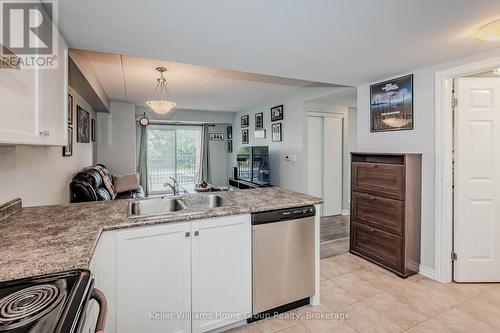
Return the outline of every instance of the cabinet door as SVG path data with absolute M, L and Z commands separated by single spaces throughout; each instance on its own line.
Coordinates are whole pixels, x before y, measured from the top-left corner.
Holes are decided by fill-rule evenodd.
M 245 319 L 245 315 L 251 314 L 251 224 L 249 215 L 239 215 L 192 222 L 192 280 L 193 313 L 197 315 L 208 316 L 207 318 L 193 318 L 193 332 L 205 332 L 231 324 Z
M 63 146 L 67 145 L 67 121 L 68 67 L 68 48 L 61 35 L 56 32 L 58 45 L 57 51 L 58 64 L 57 68 L 43 70 L 42 74 L 43 80 L 42 91 L 43 101 L 40 120 L 40 131 L 45 134 L 41 136 L 41 144 L 50 145 L 59 145 Z
M 190 315 L 191 309 L 190 237 L 189 239 L 190 223 L 176 223 L 121 231 L 116 233 L 116 254 L 117 258 L 116 277 L 116 332 L 123 333 L 153 333 L 190 332 L 191 326 Z
M 40 110 L 42 105 L 40 89 L 41 79 L 41 70 L 37 69 L 13 69 L 1 68 L 0 73 L 0 143 L 25 144 L 37 144 L 40 142 L 39 121 Z

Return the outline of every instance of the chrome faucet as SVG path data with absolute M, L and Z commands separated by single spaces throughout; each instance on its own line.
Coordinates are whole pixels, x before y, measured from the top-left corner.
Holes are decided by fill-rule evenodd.
M 169 183 L 168 182 L 164 184 L 165 187 L 169 187 L 172 191 L 174 196 L 176 196 L 180 194 L 180 189 L 181 187 L 184 192 L 184 193 L 188 193 L 186 189 L 174 178 L 172 177 L 168 177 L 172 180 L 173 184 Z

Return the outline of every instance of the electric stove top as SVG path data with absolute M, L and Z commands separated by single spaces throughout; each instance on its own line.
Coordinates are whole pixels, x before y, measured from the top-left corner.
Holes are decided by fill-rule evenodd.
M 84 316 L 85 307 L 90 297 L 93 281 L 88 270 L 76 270 L 67 272 L 16 280 L 0 283 L 0 333 L 72 333 L 78 331 Z

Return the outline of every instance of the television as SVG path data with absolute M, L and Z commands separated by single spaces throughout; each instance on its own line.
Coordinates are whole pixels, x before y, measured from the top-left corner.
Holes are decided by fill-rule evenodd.
M 238 149 L 237 154 L 237 161 L 238 179 L 245 180 L 255 184 L 264 186 L 269 185 L 269 150 L 267 146 L 246 146 Z

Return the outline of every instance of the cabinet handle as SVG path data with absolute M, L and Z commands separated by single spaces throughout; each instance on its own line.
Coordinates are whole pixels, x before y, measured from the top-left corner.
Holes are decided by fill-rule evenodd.
M 372 196 L 371 198 L 370 196 L 370 200 L 374 201 L 375 199 L 376 201 L 376 197 Z
M 377 168 L 377 165 L 371 165 L 370 168 Z
M 190 237 L 190 232 L 185 232 L 185 237 L 188 238 Z
M 199 231 L 195 231 L 194 234 L 194 236 L 199 236 Z

